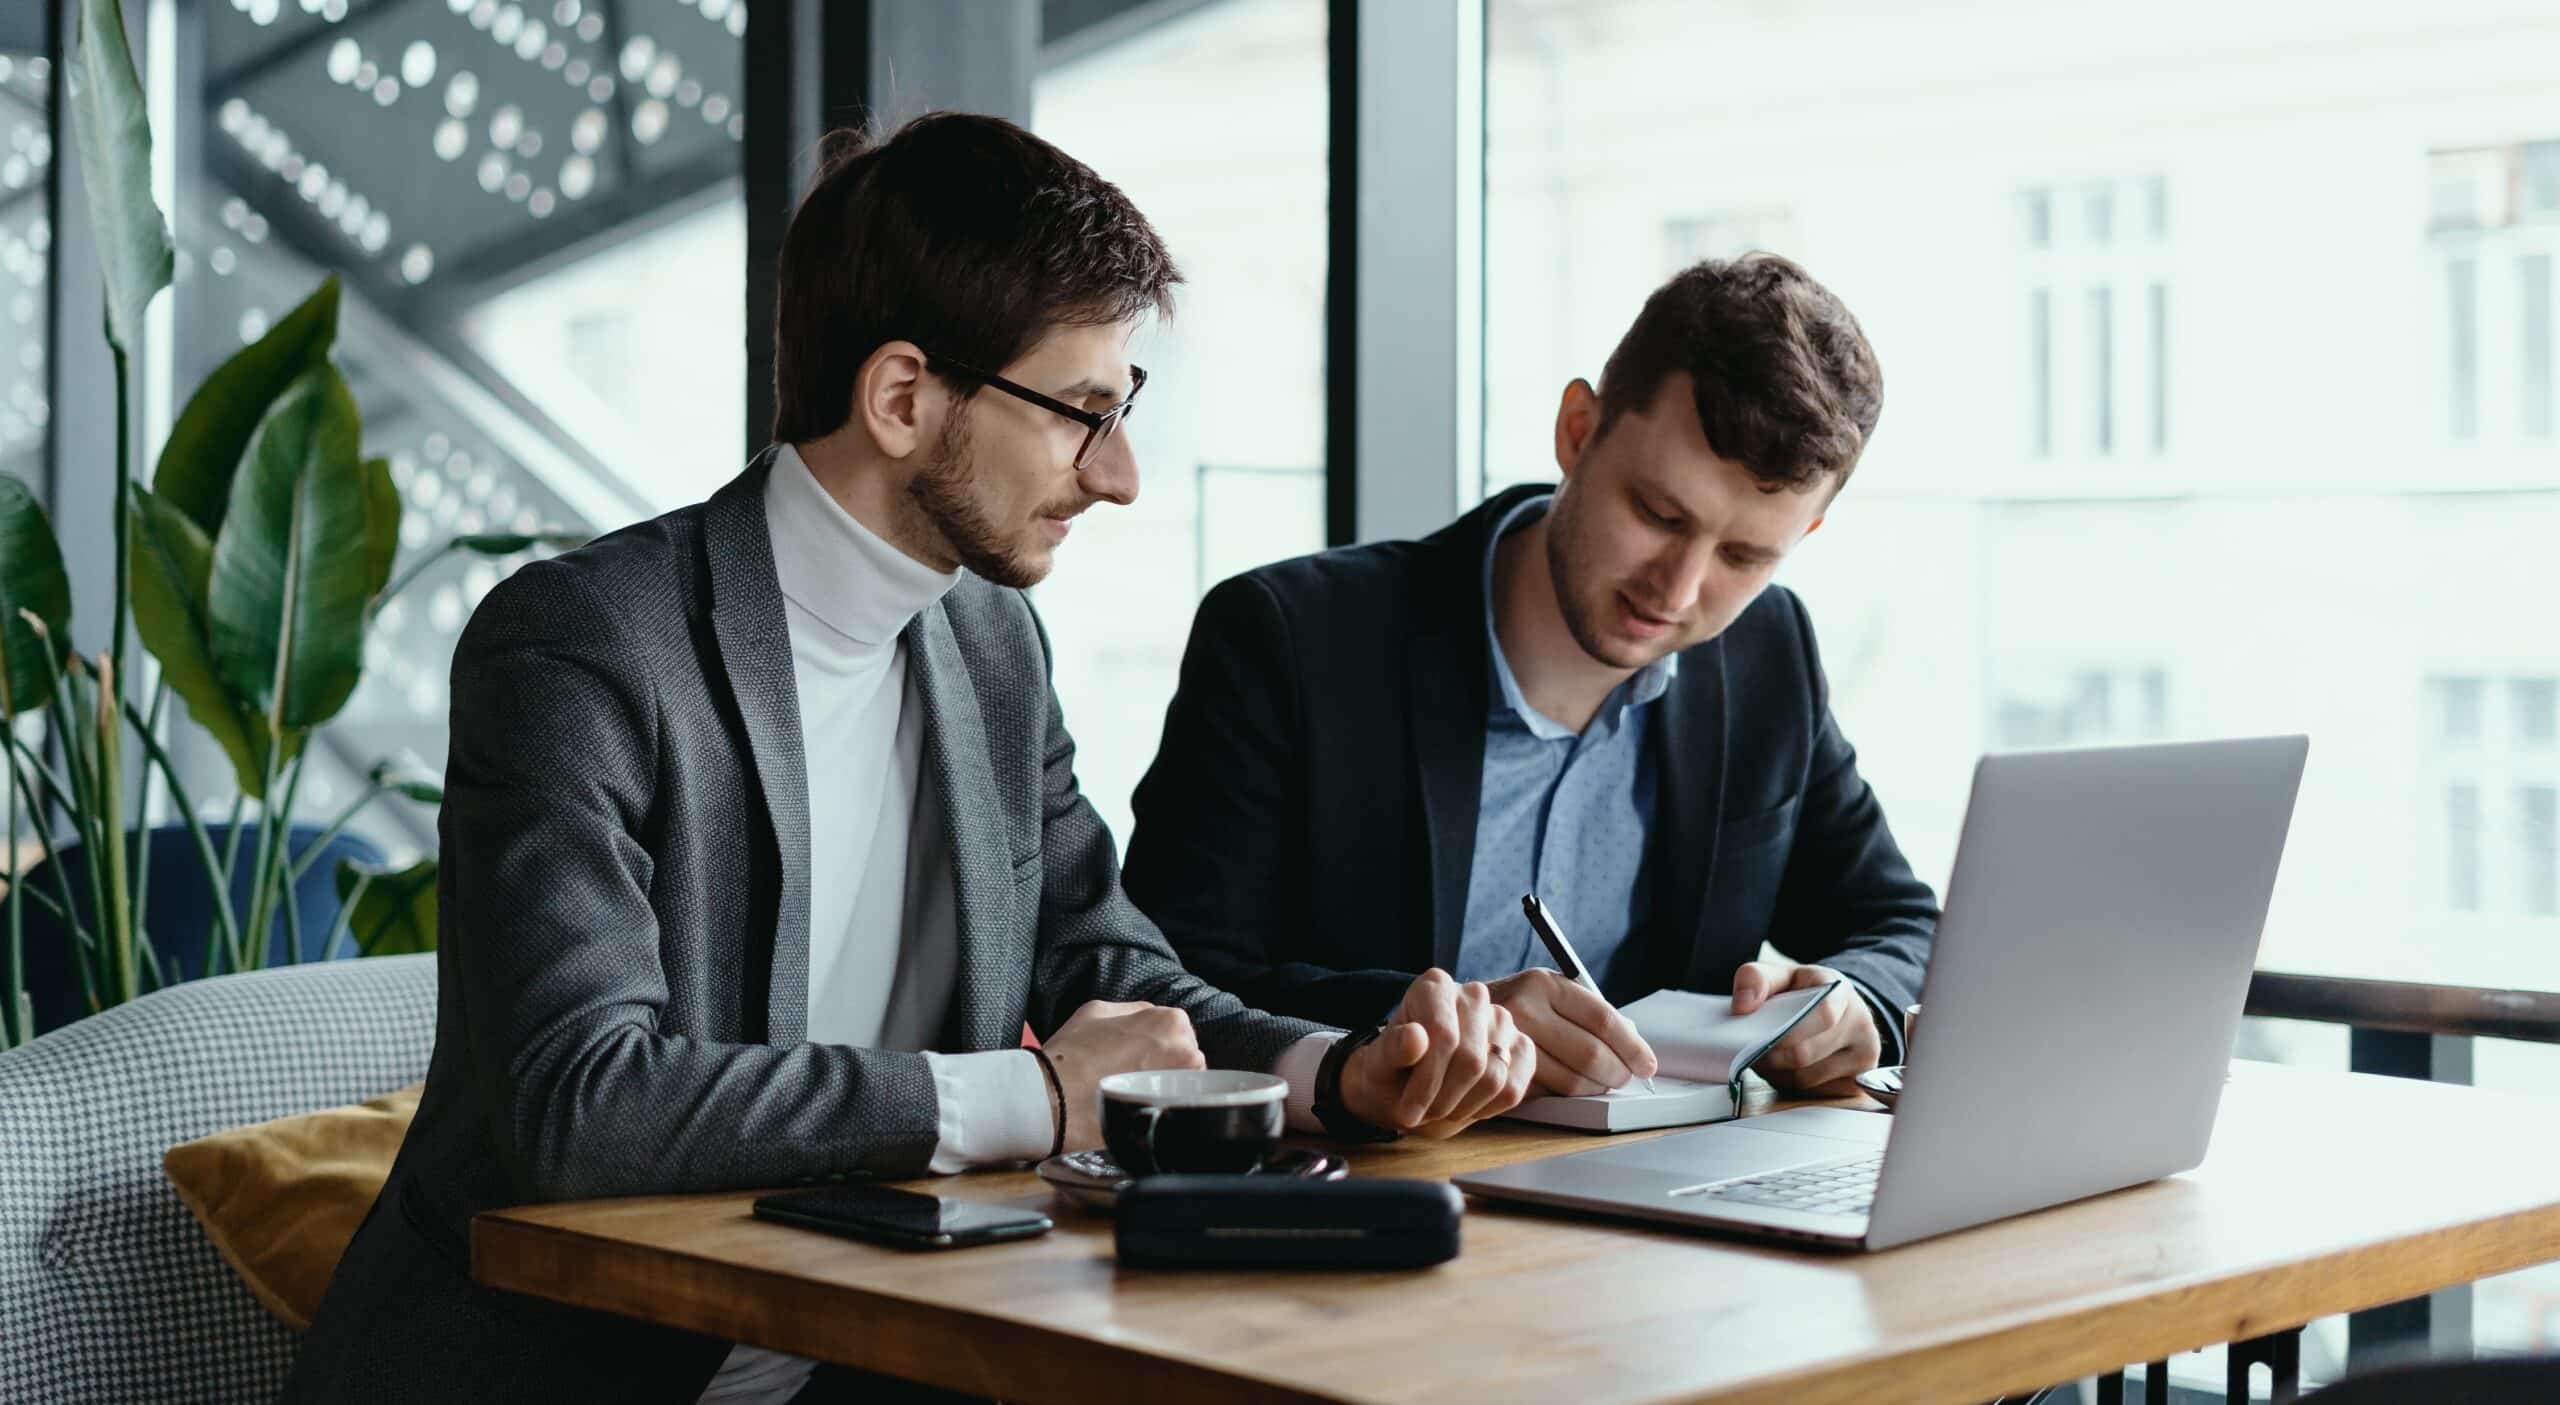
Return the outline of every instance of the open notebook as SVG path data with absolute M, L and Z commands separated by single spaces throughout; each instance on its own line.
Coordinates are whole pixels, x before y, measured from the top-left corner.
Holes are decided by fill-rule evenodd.
M 1641 1080 L 1607 1093 L 1582 1096 L 1542 1096 L 1526 1100 L 1507 1115 L 1522 1120 L 1595 1131 L 1619 1132 L 1721 1120 L 1736 1115 L 1742 1096 L 1742 1074 L 1843 982 L 1778 995 L 1748 1016 L 1733 1016 L 1729 997 L 1666 989 L 1621 1007 L 1658 1056 L 1662 1071 L 1649 1092 Z

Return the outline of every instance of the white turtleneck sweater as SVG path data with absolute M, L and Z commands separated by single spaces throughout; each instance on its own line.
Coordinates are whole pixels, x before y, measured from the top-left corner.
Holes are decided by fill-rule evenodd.
M 792 446 L 775 452 L 765 491 L 766 517 L 789 631 L 808 785 L 810 889 L 808 1039 L 813 1042 L 924 1052 L 938 1098 L 938 1144 L 929 1166 L 936 1173 L 1045 1155 L 1055 1132 L 1045 1077 L 1032 1054 L 1016 1049 L 950 1054 L 925 1049 L 941 1029 L 957 982 L 958 947 L 955 880 L 942 807 L 935 787 L 923 782 L 923 711 L 901 634 L 913 617 L 940 600 L 961 578 L 919 563 L 863 525 L 820 484 Z M 733 1348 L 698 1405 L 760 1405 L 790 1400 L 815 1368 L 805 1359 L 742 1345 Z M 1288 1079 L 1290 1121 L 1304 1131 L 1318 1128 L 1311 1112 L 1313 1076 L 1333 1036 L 1317 1034 L 1288 1049 L 1274 1070 Z
M 953 870 L 936 789 L 923 783 L 923 713 L 901 633 L 917 614 L 940 600 L 961 578 L 920 564 L 861 524 L 820 485 L 795 450 L 785 444 L 775 454 L 765 490 L 766 517 L 790 636 L 808 786 L 809 834 L 809 1041 L 866 1047 L 921 1051 L 940 1031 L 957 979 L 958 940 Z M 984 1162 L 1037 1157 L 1050 1147 L 1054 1132 L 1045 1076 L 1023 1050 L 926 1055 L 938 1097 L 939 1142 L 930 1169 L 945 1174 Z M 739 1345 L 701 1398 L 702 1405 L 789 1400 L 815 1367 L 806 1359 Z

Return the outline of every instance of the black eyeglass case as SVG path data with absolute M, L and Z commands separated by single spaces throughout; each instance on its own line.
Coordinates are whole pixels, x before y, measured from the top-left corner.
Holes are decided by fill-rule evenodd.
M 1148 1267 L 1400 1268 L 1429 1266 L 1454 1259 L 1460 1251 L 1463 1202 L 1457 1190 L 1444 1182 L 1394 1179 L 1356 1179 L 1328 1182 L 1245 1175 L 1164 1175 L 1138 1179 L 1122 1192 L 1116 1206 L 1116 1250 L 1121 1264 Z

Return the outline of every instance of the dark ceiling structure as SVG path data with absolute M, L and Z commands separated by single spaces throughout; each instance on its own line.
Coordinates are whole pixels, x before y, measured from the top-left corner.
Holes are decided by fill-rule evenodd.
M 810 58 L 772 40 L 751 47 L 748 0 L 174 0 L 175 43 L 151 59 L 145 0 L 125 0 L 157 85 L 175 88 L 178 119 L 160 134 L 180 173 L 172 219 L 181 259 L 173 320 L 175 383 L 182 393 L 334 271 L 345 285 L 339 360 L 366 415 L 366 451 L 391 456 L 405 502 L 403 553 L 424 551 L 457 532 L 610 528 L 654 510 L 609 463 L 486 362 L 458 331 L 463 316 L 533 279 L 711 206 L 771 190 L 747 179 L 749 54 L 806 68 Z M 1028 76 L 1215 0 L 1036 0 L 985 0 L 766 0 L 752 9 L 771 23 L 871 35 L 871 65 L 928 94 L 963 76 L 1022 84 L 1014 115 L 1028 118 Z M 328 734 L 342 789 L 376 757 L 406 753 L 440 769 L 444 750 L 446 657 L 470 606 L 528 553 L 500 560 L 458 556 L 434 567 L 380 618 L 361 690 Z M 8 158 L 48 131 L 47 96 L 21 63 L 0 81 L 0 319 L 21 292 L 47 306 L 44 288 L 12 282 L 14 268 L 44 269 L 30 226 L 52 211 L 7 186 Z M 10 457 L 10 414 L 26 425 L 73 366 L 19 365 L 22 342 L 51 347 L 39 321 L 0 367 L 0 460 Z M 398 818 L 418 844 L 432 846 L 431 817 L 421 810 Z M 12 376 L 27 380 L 34 405 L 8 403 Z M 719 267 L 700 277 L 734 290 L 739 272 Z M 42 52 L 41 24 L 24 25 L 29 53 Z M 12 16 L 44 18 L 43 6 L 6 5 Z M 633 297 L 687 293 L 639 287 Z M 807 83 L 800 71 L 768 82 Z

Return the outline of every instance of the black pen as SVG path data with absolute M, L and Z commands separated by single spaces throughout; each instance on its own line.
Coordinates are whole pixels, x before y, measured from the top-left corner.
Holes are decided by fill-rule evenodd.
M 1571 946 L 1552 914 L 1532 891 L 1523 896 L 1522 905 L 1529 924 L 1563 974 L 1570 980 L 1607 1001 L 1588 968 Z M 1648 1094 L 1656 1091 L 1651 1078 L 1644 1079 Z

